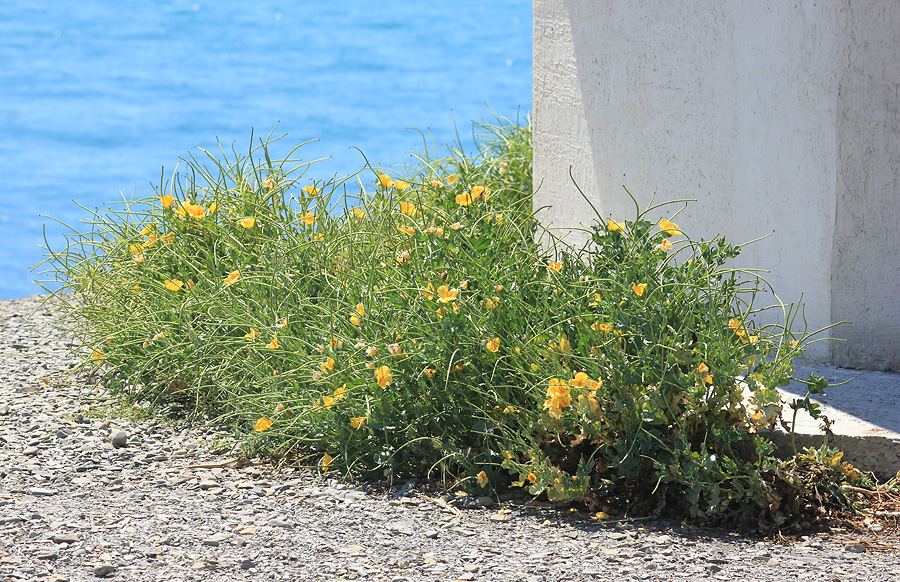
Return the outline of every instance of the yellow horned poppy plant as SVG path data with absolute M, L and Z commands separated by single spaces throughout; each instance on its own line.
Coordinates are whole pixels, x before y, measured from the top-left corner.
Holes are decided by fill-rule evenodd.
M 184 284 L 183 282 L 177 279 L 173 279 L 171 280 L 167 279 L 162 281 L 167 289 L 173 291 L 177 291 L 181 290 Z
M 307 212 L 304 216 L 303 214 L 302 221 L 307 225 L 313 225 L 316 219 L 316 215 L 311 212 Z
M 456 203 L 460 206 L 466 207 L 471 205 L 474 201 L 473 196 L 469 192 L 466 192 L 456 195 L 455 199 Z
M 679 226 L 666 219 L 661 219 L 658 224 L 659 228 L 667 233 L 668 235 L 673 236 L 681 234 Z
M 437 293 L 439 296 L 438 303 L 448 303 L 456 300 L 457 296 L 459 292 L 457 289 L 450 290 L 447 285 L 442 285 L 437 288 Z
M 161 204 L 163 208 L 170 208 L 174 201 L 173 195 L 164 195 L 160 197 Z
M 224 279 L 223 284 L 227 286 L 232 284 L 237 281 L 240 277 L 240 272 L 236 270 L 233 271 Z
M 254 228 L 253 227 L 255 224 L 255 217 L 246 217 L 238 221 L 241 226 L 246 229 Z
M 566 383 L 558 378 L 551 378 L 546 394 L 547 398 L 543 406 L 552 417 L 559 418 L 562 413 L 562 408 L 568 407 L 571 403 L 570 390 Z
M 387 188 L 391 188 L 394 184 L 393 179 L 389 176 L 385 174 L 380 174 L 378 177 L 380 183 L 382 187 Z
M 270 343 L 265 346 L 269 349 L 277 349 L 279 346 L 278 339 L 277 341 L 277 336 L 273 336 L 273 338 Z
M 634 293 L 639 297 L 641 297 L 645 291 L 647 284 L 643 283 L 639 284 L 633 284 L 632 287 Z
M 360 417 L 354 417 L 350 419 L 351 426 L 355 429 L 359 429 L 363 427 L 368 416 L 362 416 Z
M 330 463 L 333 461 L 333 457 L 332 457 L 327 453 L 325 453 L 321 461 L 321 469 L 323 473 L 328 472 Z
M 273 423 L 273 421 L 267 418 L 263 417 L 258 419 L 253 428 L 258 432 L 263 432 L 270 429 Z
M 415 216 L 418 211 L 418 207 L 414 204 L 407 202 L 402 201 L 398 204 L 402 213 L 411 216 Z
M 485 346 L 488 351 L 492 352 L 496 352 L 499 350 L 500 342 L 500 338 L 496 337 L 487 341 Z
M 392 383 L 392 377 L 391 372 L 389 367 L 385 365 L 380 367 L 376 369 L 374 373 L 378 384 L 381 388 L 385 388 Z

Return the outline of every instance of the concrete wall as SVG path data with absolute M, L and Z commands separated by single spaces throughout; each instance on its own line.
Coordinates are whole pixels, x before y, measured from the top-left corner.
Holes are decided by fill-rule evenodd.
M 738 265 L 772 270 L 766 277 L 784 302 L 795 302 L 802 296 L 810 329 L 849 319 L 832 333 L 849 341 L 813 344 L 808 354 L 814 359 L 853 367 L 900 369 L 900 231 L 900 160 L 900 3 L 832 1 L 800 2 L 711 1 L 641 2 L 634 0 L 534 0 L 534 124 L 535 208 L 553 205 L 539 215 L 546 225 L 565 229 L 588 223 L 592 212 L 572 185 L 568 170 L 605 218 L 631 219 L 636 211 L 622 187 L 626 185 L 644 207 L 654 193 L 657 200 L 696 199 L 675 221 L 696 238 L 725 234 L 731 242 L 742 243 L 773 232 L 768 238 L 745 248 Z

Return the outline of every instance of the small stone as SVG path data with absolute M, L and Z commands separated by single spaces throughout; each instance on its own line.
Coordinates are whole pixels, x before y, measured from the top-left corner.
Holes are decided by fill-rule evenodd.
M 61 544 L 72 544 L 81 541 L 81 539 L 79 535 L 71 533 L 64 533 L 55 535 L 51 538 L 54 543 Z
M 58 559 L 59 555 L 56 549 L 48 549 L 50 550 L 45 550 L 38 553 L 36 557 L 41 560 L 53 560 Z
M 773 558 L 769 558 L 766 562 L 766 567 L 775 567 L 779 566 L 781 562 L 777 558 L 771 557 Z
M 474 573 L 475 573 L 479 572 L 480 568 L 480 566 L 476 564 L 465 564 L 463 568 L 465 572 Z
M 199 486 L 200 489 L 206 491 L 220 486 L 219 482 L 212 480 L 207 479 L 200 481 Z
M 208 546 L 219 546 L 223 542 L 227 540 L 231 537 L 230 534 L 224 533 L 217 533 L 207 538 L 202 540 L 201 544 Z
M 109 576 L 113 574 L 117 571 L 117 567 L 111 564 L 102 564 L 94 567 L 93 572 L 94 576 L 99 577 L 105 577 Z
M 7 415 L 9 412 L 10 408 L 8 404 L 3 404 L 0 408 L 0 415 Z
M 286 521 L 281 519 L 275 518 L 276 519 L 271 519 L 267 521 L 267 525 L 286 528 L 291 527 L 291 524 Z
M 874 524 L 869 525 L 868 529 L 872 532 L 875 533 L 879 533 L 883 531 L 883 527 L 882 525 L 877 523 L 872 523 Z
M 125 447 L 127 445 L 128 437 L 128 433 L 122 430 L 119 430 L 112 435 L 110 439 L 110 443 L 117 448 Z
M 256 567 L 256 563 L 252 560 L 248 559 L 245 559 L 240 562 L 240 568 L 243 570 L 249 570 Z
M 57 490 L 50 489 L 35 488 L 28 489 L 28 493 L 34 496 L 50 496 L 58 494 Z
M 38 447 L 32 446 L 25 449 L 24 448 L 23 454 L 27 456 L 34 456 L 38 454 L 40 450 Z
M 439 535 L 439 534 L 438 530 L 431 529 L 433 530 L 428 530 L 424 532 L 424 536 L 427 538 L 433 539 L 437 539 Z
M 497 513 L 493 514 L 489 517 L 490 520 L 498 522 L 506 522 L 511 520 L 509 513 Z
M 608 537 L 612 540 L 616 541 L 620 541 L 629 538 L 628 534 L 621 532 L 609 532 Z
M 849 544 L 844 547 L 844 551 L 852 553 L 866 553 L 866 547 L 861 544 Z
M 475 502 L 482 507 L 492 507 L 494 504 L 494 499 L 489 496 L 480 496 L 475 499 Z

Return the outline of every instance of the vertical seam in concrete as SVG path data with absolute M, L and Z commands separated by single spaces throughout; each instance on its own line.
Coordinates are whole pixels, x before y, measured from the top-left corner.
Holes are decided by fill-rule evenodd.
M 848 174 L 844 170 L 842 165 L 844 144 L 842 137 L 842 129 L 846 120 L 846 111 L 844 105 L 845 96 L 842 92 L 845 88 L 845 81 L 850 72 L 852 61 L 853 28 L 852 23 L 853 11 L 850 0 L 846 0 L 846 13 L 841 24 L 844 38 L 846 42 L 846 64 L 836 86 L 835 129 L 834 136 L 836 140 L 835 183 L 835 190 L 833 198 L 833 219 L 831 249 L 829 281 L 829 322 L 833 324 L 837 321 L 839 314 L 835 306 L 836 288 L 841 267 L 840 224 L 841 199 L 850 191 L 850 186 L 847 182 Z M 836 342 L 828 342 L 828 358 L 831 363 L 835 361 Z M 840 332 L 828 335 L 832 337 L 840 337 Z

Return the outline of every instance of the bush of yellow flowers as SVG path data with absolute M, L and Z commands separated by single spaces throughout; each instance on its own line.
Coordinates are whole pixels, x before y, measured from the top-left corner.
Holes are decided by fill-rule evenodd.
M 311 175 L 314 165 L 269 158 L 270 138 L 241 153 L 187 157 L 182 171 L 161 182 L 151 196 L 91 214 L 89 232 L 71 231 L 67 248 L 50 252 L 49 261 L 89 367 L 123 400 L 152 403 L 161 411 L 179 408 L 229 424 L 246 438 L 248 454 L 269 453 L 346 476 L 429 475 L 487 494 L 518 486 L 554 501 L 580 503 L 591 510 L 656 512 L 724 523 L 790 522 L 803 516 L 810 490 L 801 461 L 779 461 L 756 431 L 774 425 L 783 408 L 775 388 L 793 376 L 792 362 L 811 336 L 791 331 L 795 312 L 786 312 L 783 325 L 754 325 L 759 278 L 728 266 L 740 249 L 721 238 L 698 242 L 680 229 L 670 205 L 657 206 L 628 217 L 597 217 L 588 245 L 574 248 L 544 230 L 531 214 L 531 127 L 504 121 L 478 124 L 476 153 L 452 146 L 443 158 L 425 149 L 416 165 L 397 173 L 369 168 L 346 179 L 320 180 Z M 834 490 L 864 477 L 847 469 L 828 474 Z M 751 389 L 753 406 L 742 405 L 742 387 Z

